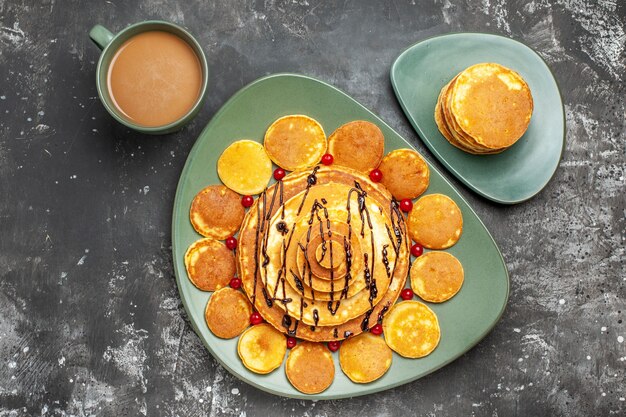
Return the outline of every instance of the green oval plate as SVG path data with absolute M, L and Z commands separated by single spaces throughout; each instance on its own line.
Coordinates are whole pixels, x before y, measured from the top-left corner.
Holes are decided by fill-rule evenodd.
M 391 81 L 397 97 L 407 117 L 426 145 L 447 169 L 470 188 L 486 198 L 502 204 L 520 203 L 534 196 L 544 188 L 558 167 L 565 141 L 565 117 L 559 89 L 550 69 L 540 56 L 527 46 L 511 39 L 495 35 L 474 33 L 458 33 L 431 38 L 418 43 L 402 53 L 393 64 L 391 71 Z M 528 130 L 522 138 L 508 150 L 496 155 L 473 155 L 460 150 L 450 144 L 440 133 L 434 121 L 434 110 L 440 89 L 461 71 L 471 65 L 482 62 L 495 62 L 511 68 L 522 75 L 530 87 L 534 102 L 534 110 Z
M 439 305 L 429 304 L 439 317 L 442 334 L 440 344 L 432 354 L 423 359 L 409 360 L 394 354 L 392 367 L 383 377 L 372 383 L 363 385 L 352 383 L 342 372 L 335 352 L 336 375 L 333 384 L 323 393 L 316 395 L 305 395 L 294 389 L 286 378 L 283 367 L 267 375 L 258 375 L 247 370 L 242 364 L 236 351 L 237 339 L 225 340 L 215 337 L 206 326 L 203 313 L 210 293 L 197 290 L 188 280 L 183 259 L 187 247 L 199 237 L 190 224 L 188 214 L 192 198 L 206 185 L 220 183 L 216 171 L 217 159 L 225 148 L 234 141 L 245 138 L 261 141 L 267 127 L 277 118 L 289 114 L 305 114 L 317 119 L 328 134 L 347 121 L 359 119 L 372 121 L 382 129 L 386 139 L 386 151 L 412 147 L 384 122 L 353 99 L 330 85 L 304 76 L 285 74 L 278 74 L 257 80 L 234 95 L 213 118 L 200 135 L 189 155 L 179 181 L 174 205 L 172 227 L 173 256 L 178 289 L 192 326 L 214 357 L 235 376 L 260 389 L 283 396 L 313 399 L 332 399 L 357 396 L 388 389 L 422 377 L 449 363 L 471 348 L 489 332 L 502 314 L 508 297 L 509 283 L 506 267 L 499 251 L 488 231 L 467 203 L 443 176 L 431 165 L 430 185 L 426 193 L 444 193 L 454 199 L 462 211 L 464 222 L 462 239 L 449 251 L 459 258 L 465 269 L 465 282 L 460 292 L 452 300 Z

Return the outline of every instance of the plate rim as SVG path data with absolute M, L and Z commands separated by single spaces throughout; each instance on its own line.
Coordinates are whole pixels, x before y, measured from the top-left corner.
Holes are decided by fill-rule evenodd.
M 423 39 L 407 47 L 394 61 L 390 69 L 390 79 L 395 96 L 409 122 L 418 135 L 420 139 L 427 147 L 441 164 L 457 179 L 471 190 L 482 197 L 494 202 L 504 205 L 512 205 L 522 203 L 531 199 L 543 191 L 554 177 L 558 169 L 565 150 L 567 133 L 565 109 L 563 103 L 563 96 L 557 80 L 545 59 L 534 49 L 523 42 L 499 34 L 483 32 L 453 32 L 440 35 L 434 35 Z M 526 197 L 518 199 L 503 199 L 492 195 L 478 188 L 457 171 L 457 169 L 444 158 L 440 154 L 436 147 L 432 145 L 430 141 L 424 139 L 426 136 L 416 121 L 410 116 L 407 105 L 402 98 L 396 82 L 396 68 L 399 62 L 415 48 L 422 44 L 441 38 L 463 36 L 467 35 L 472 36 L 482 36 L 498 38 L 507 42 L 518 44 L 527 49 L 541 60 L 547 70 L 547 74 L 551 77 L 554 82 L 559 98 L 563 123 L 562 136 L 562 144 L 555 168 L 545 182 L 535 191 Z
M 419 153 L 411 143 L 390 126 L 378 115 L 338 88 L 317 78 L 295 73 L 281 72 L 267 75 L 259 78 L 245 85 L 229 98 L 223 106 L 212 116 L 196 139 L 188 154 L 185 164 L 180 174 L 176 189 L 172 212 L 171 240 L 172 252 L 172 259 L 178 292 L 187 316 L 186 320 L 202 343 L 214 359 L 231 374 L 242 381 L 265 392 L 282 397 L 305 400 L 332 400 L 357 397 L 374 393 L 382 392 L 417 380 L 435 372 L 454 361 L 469 351 L 487 336 L 500 320 L 508 304 L 510 293 L 510 278 L 508 269 L 501 251 L 490 232 L 481 219 L 468 202 L 459 191 L 443 174 L 437 167 L 429 162 L 429 168 L 434 170 L 441 176 L 442 180 L 456 192 L 487 233 L 498 254 L 505 273 L 506 293 L 498 315 L 483 332 L 461 349 L 460 353 L 449 358 L 427 372 L 403 379 L 394 381 L 382 388 L 367 388 L 368 384 L 355 384 L 364 388 L 355 394 L 331 394 L 323 392 L 318 394 L 311 395 L 298 392 L 292 393 L 281 392 L 264 386 L 248 377 L 233 370 L 214 352 L 210 344 L 202 336 L 191 317 L 191 310 L 187 300 L 183 293 L 182 281 L 184 277 L 178 266 L 176 254 L 179 250 L 176 241 L 177 232 L 176 219 L 178 213 L 182 207 L 182 193 L 183 183 L 187 178 L 191 163 L 195 158 L 196 149 L 200 146 L 200 139 L 209 128 L 213 121 L 230 108 L 240 96 L 255 86 L 270 79 L 286 77 L 303 79 L 321 84 L 332 89 L 373 115 L 386 127 L 399 137 L 409 147 Z

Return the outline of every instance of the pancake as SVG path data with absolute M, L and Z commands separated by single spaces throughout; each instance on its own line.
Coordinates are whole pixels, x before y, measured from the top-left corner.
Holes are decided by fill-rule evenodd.
M 451 298 L 460 290 L 464 280 L 464 273 L 462 265 L 457 258 L 446 252 L 428 252 L 415 260 L 410 271 L 411 286 L 414 292 L 425 301 L 439 303 L 446 301 Z
M 440 132 L 449 143 L 463 151 L 475 154 L 480 154 L 493 153 L 489 151 L 470 146 L 470 144 L 458 139 L 453 135 L 445 117 L 443 108 L 444 102 L 444 97 L 447 97 L 446 93 L 451 83 L 449 83 L 443 87 L 439 95 L 434 114 L 436 124 Z
M 317 121 L 307 116 L 301 115 L 289 115 L 277 119 L 265 132 L 264 145 L 268 155 L 275 164 L 286 170 L 293 171 L 310 167 L 318 163 L 327 150 L 327 140 L 323 129 Z
M 492 154 L 502 152 L 518 140 L 527 129 L 533 109 L 532 97 L 528 86 L 518 73 L 497 64 L 485 63 L 474 65 L 461 72 L 447 85 L 442 88 L 435 110 L 435 120 L 441 133 L 451 144 L 467 152 L 475 154 Z
M 451 92 L 457 81 L 458 77 L 457 75 L 450 83 L 448 87 L 444 92 L 442 98 L 442 111 L 443 117 L 448 127 L 449 131 L 456 141 L 468 148 L 470 152 L 477 154 L 489 154 L 498 153 L 506 149 L 506 147 L 494 148 L 488 148 L 479 143 L 476 139 L 464 132 L 457 122 L 455 117 L 451 114 Z
M 431 194 L 422 197 L 415 203 L 408 216 L 407 223 L 410 237 L 414 241 L 429 249 L 445 249 L 454 245 L 459 239 L 462 233 L 463 225 L 463 221 L 461 211 L 454 201 L 448 197 L 442 194 Z
M 379 165 L 382 159 L 384 152 L 384 136 L 381 130 L 373 123 L 366 121 L 361 120 L 349 122 L 343 125 L 334 131 L 328 138 L 328 152 L 334 156 L 334 164 L 348 167 L 364 173 L 368 173 Z
M 227 248 L 224 244 L 211 238 L 205 238 L 196 241 L 189 247 L 184 257 L 185 265 L 189 279 L 197 288 L 203 291 L 214 291 L 227 286 L 234 275 L 236 271 L 236 266 L 235 257 L 232 251 Z
M 434 312 L 424 304 L 418 301 L 403 301 L 393 306 L 389 311 L 383 320 L 384 337 L 387 344 L 390 348 L 400 355 L 409 358 L 419 358 L 429 355 L 437 346 L 440 339 L 440 330 L 437 318 Z
M 212 333 L 218 337 L 225 339 L 229 339 L 239 335 L 249 326 L 250 315 L 253 313 L 252 307 L 247 298 L 242 292 L 228 287 L 224 287 L 211 295 L 205 309 L 205 320 Z
M 387 190 L 380 184 L 371 182 L 368 177 L 351 169 L 335 165 L 294 172 L 270 187 L 255 202 L 246 215 L 240 232 L 237 259 L 239 276 L 242 280 L 242 286 L 255 308 L 267 322 L 288 335 L 311 341 L 324 341 L 341 340 L 360 333 L 377 323 L 396 300 L 405 283 L 409 264 L 409 243 L 404 219 Z M 314 201 L 326 205 L 333 234 L 350 234 L 341 225 L 334 229 L 334 222 L 345 223 L 348 216 L 346 186 L 355 187 L 351 194 L 350 214 L 352 234 L 351 239 L 356 239 L 353 247 L 368 255 L 369 275 L 377 278 L 371 304 L 368 296 L 364 299 L 368 303 L 364 312 L 352 318 L 336 318 L 330 313 L 328 301 L 303 296 L 284 276 L 290 276 L 291 270 L 281 268 L 282 259 L 289 260 L 289 265 L 294 265 L 293 256 L 300 238 L 304 236 L 302 226 L 307 229 Z M 371 236 L 366 213 L 361 221 L 358 206 L 359 196 L 363 197 L 364 207 L 368 208 L 375 233 L 375 266 L 372 272 L 372 249 Z M 327 233 L 325 211 L 319 208 L 313 216 L 311 239 L 319 233 L 318 210 L 323 224 L 322 231 Z M 342 298 L 333 302 L 332 308 L 338 316 L 348 306 L 353 306 L 356 295 L 348 300 Z M 365 278 L 364 265 L 349 281 L 355 284 Z M 308 314 L 308 320 L 301 320 L 300 309 L 288 307 L 295 302 L 303 307 L 303 317 Z M 383 251 L 389 263 L 388 275 L 383 260 Z M 304 284 L 308 284 L 308 275 L 298 276 Z M 322 318 L 331 322 L 336 324 L 323 326 Z M 331 190 L 317 188 L 331 184 Z M 371 286 L 360 291 L 369 294 Z M 355 181 L 363 191 L 357 192 Z M 364 298 L 359 298 L 359 309 Z M 314 315 L 319 315 L 317 326 Z M 353 250 L 351 255 L 355 258 L 357 252 Z M 301 204 L 301 214 L 296 215 Z M 341 212 L 339 220 L 334 218 Z M 283 208 L 286 215 L 282 219 Z
M 512 70 L 496 63 L 482 63 L 471 66 L 460 73 L 450 93 L 450 112 L 462 130 L 484 147 L 491 149 L 507 148 L 514 144 L 527 130 L 533 111 L 533 101 L 529 86 L 519 74 Z
M 226 187 L 221 185 L 212 185 L 203 189 L 194 197 L 190 209 L 190 220 L 195 230 L 203 236 L 223 240 L 237 232 L 242 222 L 245 212 L 241 204 L 241 197 L 237 194 Z
M 268 324 L 263 323 L 248 328 L 240 337 L 238 341 L 237 350 L 244 366 L 255 373 L 262 374 L 267 374 L 279 367 L 282 363 L 287 349 L 286 342 L 284 335 Z
M 217 162 L 217 171 L 221 181 L 229 188 L 243 195 L 252 195 L 260 193 L 265 189 L 272 175 L 272 164 L 264 148 L 260 143 L 250 140 L 240 140 L 233 143 L 224 150 Z
M 320 343 L 302 342 L 292 349 L 287 358 L 285 368 L 286 375 L 291 384 L 298 390 L 306 394 L 316 394 L 324 391 L 331 385 L 334 379 L 335 368 L 332 356 L 326 346 Z
M 427 188 L 429 184 L 429 170 L 428 166 L 422 157 L 415 151 L 408 149 L 399 149 L 391 152 L 386 155 L 378 167 L 383 174 L 381 182 L 391 193 L 397 200 L 408 199 L 414 199 L 423 193 Z
M 392 351 L 387 345 L 384 339 L 371 333 L 367 332 L 345 340 L 341 345 L 339 352 L 339 359 L 341 368 L 348 378 L 356 383 L 369 383 L 383 376 L 392 364 Z

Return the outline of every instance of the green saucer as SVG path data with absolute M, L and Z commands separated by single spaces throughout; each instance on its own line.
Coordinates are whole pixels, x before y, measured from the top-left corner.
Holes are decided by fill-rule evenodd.
M 564 146 L 565 136 L 565 117 L 559 89 L 550 69 L 539 55 L 528 47 L 514 40 L 496 35 L 473 33 L 457 33 L 431 38 L 418 43 L 401 54 L 394 63 L 391 70 L 391 81 L 398 100 L 411 123 L 426 145 L 448 170 L 471 189 L 488 199 L 505 204 L 520 203 L 534 196 L 544 188 L 557 169 Z M 473 155 L 455 148 L 440 134 L 434 119 L 434 111 L 440 89 L 461 71 L 471 65 L 483 62 L 495 62 L 510 68 L 521 74 L 530 87 L 534 102 L 534 110 L 529 128 L 523 137 L 512 147 L 498 155 Z

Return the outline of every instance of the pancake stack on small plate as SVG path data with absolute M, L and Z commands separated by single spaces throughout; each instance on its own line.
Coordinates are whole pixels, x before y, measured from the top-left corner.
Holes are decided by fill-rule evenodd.
M 474 154 L 493 154 L 502 152 L 517 142 L 527 130 L 533 111 L 533 100 L 529 86 L 517 72 L 496 63 L 481 63 L 469 67 L 460 73 L 441 89 L 435 109 L 435 121 L 442 135 L 454 146 L 464 151 Z

